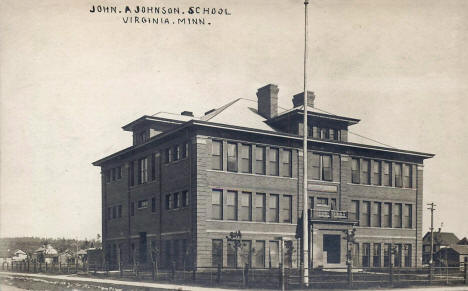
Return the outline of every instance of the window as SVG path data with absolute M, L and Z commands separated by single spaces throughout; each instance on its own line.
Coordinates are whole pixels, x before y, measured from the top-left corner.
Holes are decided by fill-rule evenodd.
M 388 267 L 390 266 L 391 250 L 391 244 L 386 243 L 385 245 L 384 243 L 384 267 Z
M 180 159 L 180 145 L 175 145 L 173 148 L 173 159 L 171 160 L 176 161 Z
M 189 191 L 185 190 L 183 191 L 182 192 L 182 198 L 181 196 L 182 203 L 182 207 L 187 207 L 189 204 L 189 197 L 188 192 Z
M 330 209 L 333 210 L 337 210 L 337 203 L 336 198 L 331 198 L 330 203 L 331 201 L 330 205 Z
M 282 196 L 281 207 L 281 222 L 286 223 L 291 223 L 292 221 L 292 196 L 290 195 L 284 195 Z
M 144 158 L 139 160 L 139 164 L 138 183 L 140 184 L 145 183 L 148 181 L 147 168 L 148 164 L 147 162 L 147 158 Z
M 286 177 L 292 177 L 292 150 L 283 150 L 282 153 L 282 159 L 281 176 Z
M 253 266 L 256 268 L 264 268 L 265 266 L 265 241 L 256 241 L 255 244 L 254 249 L 255 249 Z
M 401 258 L 402 260 L 402 245 L 400 244 L 396 244 L 395 247 L 396 249 L 394 257 L 394 266 L 397 267 L 401 267 L 402 265 Z
M 122 167 L 120 166 L 116 168 L 117 170 L 117 179 L 121 179 L 122 177 Z
M 212 242 L 212 266 L 214 267 L 223 266 L 223 240 L 221 239 L 213 239 Z
M 252 173 L 251 161 L 252 155 L 252 149 L 251 145 L 242 144 L 241 147 L 241 152 L 240 156 L 241 160 L 241 172 L 244 173 Z
M 255 198 L 255 212 L 254 217 L 255 221 L 264 222 L 266 213 L 265 210 L 266 198 L 266 194 L 262 193 L 256 193 Z
M 309 179 L 320 180 L 320 156 L 321 155 L 309 152 L 308 152 L 307 156 L 308 160 L 308 165 L 307 170 L 308 168 L 308 173 L 307 178 Z
M 328 198 L 326 198 L 318 197 L 317 200 L 317 205 L 323 205 L 321 206 L 325 205 L 328 206 L 329 200 L 328 202 Z
M 148 200 L 139 200 L 137 205 L 138 209 L 146 208 L 150 205 L 149 204 Z
M 117 218 L 117 207 L 115 206 L 113 207 L 112 208 L 112 217 L 113 219 Z
M 130 186 L 134 186 L 134 163 L 132 160 L 129 164 L 128 173 L 129 178 L 129 182 Z
M 228 151 L 227 154 L 228 155 L 227 159 L 227 170 L 232 172 L 236 172 L 238 171 L 237 152 L 237 144 L 235 143 L 228 143 L 227 146 Z
M 106 170 L 108 171 L 105 171 L 105 179 L 108 184 L 111 180 L 111 177 L 110 170 Z
M 244 267 L 247 265 L 251 266 L 252 248 L 252 242 L 248 240 L 243 240 L 242 243 L 242 247 L 240 250 L 240 261 L 242 267 Z
M 404 247 L 404 251 L 405 267 L 411 267 L 412 265 L 412 245 L 410 244 L 405 244 Z
M 188 143 L 186 142 L 182 144 L 181 151 L 181 159 L 185 159 L 187 157 L 188 153 Z
M 269 151 L 269 174 L 274 176 L 278 176 L 279 174 L 279 149 L 277 148 L 270 148 Z
M 131 202 L 131 209 L 130 207 L 131 216 L 134 216 L 135 212 L 134 213 L 135 206 L 134 202 Z
M 167 194 L 165 197 L 165 204 L 166 210 L 170 210 L 172 207 L 172 196 L 171 194 Z
M 171 162 L 171 150 L 170 148 L 166 148 L 165 151 L 164 156 L 164 160 L 166 164 Z
M 408 188 L 412 188 L 412 166 L 407 164 L 406 164 L 404 165 L 403 166 L 403 187 Z
M 156 178 L 156 158 L 155 154 L 152 154 L 151 157 L 151 179 L 154 181 Z
M 236 268 L 237 266 L 237 250 L 235 247 L 235 242 L 231 240 L 227 240 L 227 267 Z
M 359 221 L 359 201 L 355 200 L 352 200 L 351 203 L 350 219 L 357 221 Z
M 373 202 L 372 207 L 372 214 L 371 225 L 374 227 L 380 227 L 381 225 L 381 203 L 379 202 Z
M 322 155 L 322 180 L 328 181 L 332 181 L 332 159 L 330 155 Z
M 393 227 L 397 228 L 401 228 L 402 226 L 402 204 L 395 204 L 394 211 Z
M 364 226 L 366 227 L 370 226 L 370 202 L 368 201 L 363 201 L 362 205 L 362 209 L 360 222 L 360 226 Z
M 360 251 L 359 244 L 360 243 L 353 243 L 352 246 L 352 262 L 353 266 L 361 266 L 360 259 L 360 254 L 359 249 Z
M 314 209 L 314 197 L 312 197 L 310 196 L 308 200 L 308 209 Z
M 211 205 L 211 218 L 213 219 L 222 220 L 223 218 L 222 203 L 223 199 L 222 198 L 223 194 L 222 190 L 218 190 L 214 189 L 212 190 Z
M 240 220 L 245 221 L 252 221 L 252 217 L 251 213 L 252 213 L 251 209 L 252 201 L 252 193 L 248 192 L 243 192 L 241 193 L 240 206 L 240 214 L 239 216 Z
M 225 219 L 230 220 L 236 220 L 238 219 L 237 206 L 237 192 L 235 191 L 228 191 L 227 190 L 226 197 L 226 198 Z
M 379 161 L 374 161 L 373 164 L 373 184 L 376 185 L 381 185 L 381 162 Z
M 265 173 L 265 147 L 259 146 L 258 145 L 255 149 L 256 162 L 255 165 L 255 173 L 258 174 L 264 175 Z
M 153 197 L 151 200 L 151 210 L 152 212 L 156 212 L 156 199 Z
M 381 265 L 381 258 L 380 260 L 381 254 L 381 244 L 379 243 L 374 243 L 373 246 L 373 267 L 380 267 Z
M 359 184 L 360 182 L 360 166 L 359 159 L 356 158 L 352 158 L 352 166 L 351 164 L 352 170 L 352 183 L 355 183 Z
M 279 242 L 277 241 L 270 241 L 269 244 L 269 268 L 278 268 L 279 266 Z
M 117 211 L 117 217 L 120 218 L 122 217 L 122 205 L 119 205 Z
M 116 170 L 117 169 L 113 168 L 112 167 L 111 172 L 112 181 L 115 181 L 116 179 Z
M 321 139 L 329 139 L 329 129 L 327 128 L 321 128 Z
M 212 169 L 217 170 L 222 170 L 223 168 L 223 162 L 222 158 L 223 148 L 222 142 L 220 141 L 213 140 L 212 143 Z
M 387 162 L 383 162 L 383 182 L 384 186 L 392 186 L 392 174 L 391 163 Z
M 307 159 L 308 157 L 308 179 L 332 181 L 332 165 L 331 156 L 327 155 L 319 154 L 308 152 Z
M 403 227 L 406 228 L 412 228 L 412 205 L 410 204 L 406 204 L 404 205 L 403 222 Z
M 362 244 L 363 248 L 362 259 L 362 263 L 363 267 L 370 267 L 370 243 L 364 243 Z
M 395 187 L 402 187 L 402 165 L 400 164 L 395 164 Z
M 180 204 L 179 193 L 177 192 L 173 194 L 173 208 L 176 209 L 180 207 Z
M 391 222 L 392 214 L 392 204 L 390 203 L 384 203 L 383 216 L 383 221 L 382 226 L 385 227 L 392 227 L 392 220 Z
M 269 202 L 268 221 L 271 222 L 279 222 L 279 195 L 275 194 L 270 194 L 269 197 Z
M 107 219 L 110 220 L 112 219 L 112 209 L 113 208 L 109 207 L 107 209 Z
M 370 183 L 370 160 L 362 160 L 362 178 L 362 183 L 365 184 L 369 185 Z

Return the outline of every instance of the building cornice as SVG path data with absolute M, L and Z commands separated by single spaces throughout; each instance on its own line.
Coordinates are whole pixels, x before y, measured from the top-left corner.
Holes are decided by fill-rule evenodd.
M 286 133 L 270 131 L 237 126 L 210 122 L 198 120 L 191 120 L 186 122 L 171 120 L 156 117 L 144 116 L 134 121 L 134 123 L 145 118 L 145 120 L 154 120 L 156 121 L 167 120 L 180 125 L 175 128 L 160 134 L 151 138 L 145 143 L 130 147 L 103 158 L 92 163 L 95 166 L 99 166 L 112 159 L 145 147 L 149 145 L 186 128 L 194 126 L 210 128 L 214 128 L 247 133 L 251 134 L 291 139 L 298 141 L 302 141 L 302 137 L 298 135 Z M 435 154 L 398 149 L 369 145 L 348 142 L 324 140 L 309 138 L 308 141 L 313 143 L 320 144 L 331 145 L 343 148 L 370 150 L 395 154 L 411 156 L 425 159 L 434 157 Z M 123 127 L 131 126 L 131 123 Z

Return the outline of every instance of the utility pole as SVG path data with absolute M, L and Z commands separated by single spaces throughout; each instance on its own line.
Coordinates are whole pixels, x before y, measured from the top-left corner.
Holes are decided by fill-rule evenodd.
M 433 262 L 433 258 L 434 244 L 433 229 L 434 231 L 433 224 L 433 215 L 435 208 L 436 205 L 433 203 L 429 203 L 428 206 L 431 206 L 428 208 L 431 212 L 431 225 L 430 229 L 431 233 L 431 246 L 430 259 L 429 263 L 432 268 Z
M 307 160 L 307 142 L 308 138 L 307 109 L 308 90 L 307 81 L 308 43 L 308 0 L 305 0 L 304 4 L 305 6 L 305 12 L 304 57 L 304 93 L 303 100 L 304 110 L 303 133 L 303 237 L 303 268 L 302 281 L 304 286 L 308 288 L 309 282 L 309 252 L 308 247 L 309 241 L 308 236 L 309 238 L 307 203 L 308 205 Z

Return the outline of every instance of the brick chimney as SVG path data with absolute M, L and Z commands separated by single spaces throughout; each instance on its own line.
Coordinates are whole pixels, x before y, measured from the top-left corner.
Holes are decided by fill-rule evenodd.
M 258 89 L 256 94 L 258 99 L 258 113 L 267 119 L 273 118 L 273 117 L 277 116 L 278 112 L 278 95 L 279 89 L 277 85 L 269 84 L 265 86 Z
M 302 106 L 304 103 L 304 91 L 293 96 L 293 103 L 294 107 Z M 307 98 L 308 96 L 308 107 L 314 107 L 315 94 L 311 91 L 308 91 Z

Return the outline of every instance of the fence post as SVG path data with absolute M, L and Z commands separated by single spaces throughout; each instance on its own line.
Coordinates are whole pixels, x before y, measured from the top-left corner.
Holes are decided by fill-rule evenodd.
M 174 261 L 172 261 L 171 270 L 171 280 L 174 281 L 175 279 L 175 274 L 176 262 Z
M 247 264 L 249 263 L 245 264 L 244 271 L 244 287 L 246 287 L 246 289 L 249 285 L 249 264 Z
M 197 267 L 193 266 L 192 277 L 192 279 L 195 283 L 196 279 L 196 268 Z
M 393 264 L 394 263 L 390 262 L 389 271 L 389 281 L 391 286 L 393 286 Z
M 152 279 L 154 282 L 156 278 L 155 273 L 155 263 L 153 259 L 152 261 L 152 265 L 151 263 L 152 269 Z
M 432 285 L 433 277 L 433 268 L 432 264 L 429 264 L 429 284 Z
M 283 264 L 281 261 L 279 264 L 279 288 L 280 290 L 284 290 L 284 273 Z
M 49 263 L 45 262 L 45 273 L 49 272 L 48 271 L 48 264 Z
M 217 269 L 217 273 L 216 282 L 219 283 L 220 283 L 221 277 L 221 264 L 218 264 Z
M 468 258 L 465 258 L 464 265 L 464 284 L 467 285 L 468 285 Z
M 348 287 L 351 288 L 352 288 L 353 280 L 352 268 L 352 264 L 350 262 L 347 264 L 347 268 L 348 282 Z

